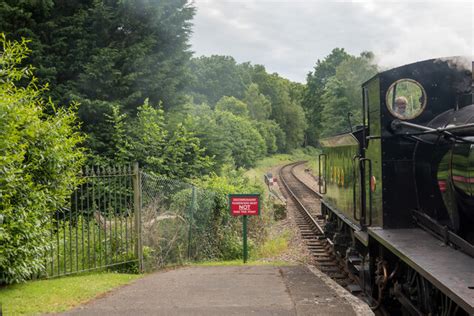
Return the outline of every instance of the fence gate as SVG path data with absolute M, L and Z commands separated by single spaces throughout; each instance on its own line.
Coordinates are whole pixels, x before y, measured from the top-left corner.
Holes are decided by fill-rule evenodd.
M 47 277 L 54 277 L 120 265 L 133 269 L 141 271 L 142 267 L 141 226 L 141 182 L 138 164 L 133 166 L 115 167 L 86 167 L 81 174 L 82 183 L 72 195 L 69 207 L 56 211 L 52 217 L 51 234 L 51 247 L 45 263 Z

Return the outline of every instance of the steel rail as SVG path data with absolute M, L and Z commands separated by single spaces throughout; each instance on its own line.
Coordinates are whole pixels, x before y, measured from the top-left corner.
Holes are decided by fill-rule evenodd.
M 306 163 L 306 161 L 299 161 L 299 162 L 288 164 L 279 169 L 279 177 L 292 198 L 296 201 L 299 209 L 303 211 L 302 215 L 309 221 L 311 225 L 317 229 L 320 233 L 324 235 L 324 230 L 317 222 L 311 214 L 307 209 L 289 186 L 283 175 L 283 169 L 291 166 L 290 172 L 293 177 L 307 189 L 308 189 L 312 192 L 317 194 L 318 198 L 322 197 L 318 194 L 297 177 L 294 174 L 294 168 L 299 165 Z
M 321 199 L 321 195 L 310 187 L 295 174 L 294 169 L 298 166 L 306 162 L 306 160 L 294 163 L 288 164 L 280 168 L 279 175 L 281 181 L 289 196 L 295 203 L 298 209 L 297 217 L 295 219 L 300 230 L 301 236 L 305 242 L 315 261 L 316 266 L 324 273 L 336 282 L 347 289 L 350 293 L 361 292 L 354 285 L 354 278 L 334 252 L 334 243 L 325 235 L 323 227 L 324 217 L 312 214 L 304 205 L 302 200 L 297 195 L 293 186 L 293 190 L 290 186 L 289 180 L 293 181 L 292 184 L 300 186 L 306 190 L 317 199 Z M 288 177 L 288 171 L 291 177 Z

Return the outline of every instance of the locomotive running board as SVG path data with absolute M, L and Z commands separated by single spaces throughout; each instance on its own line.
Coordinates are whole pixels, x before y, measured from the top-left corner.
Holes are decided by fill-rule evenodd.
M 427 232 L 419 228 L 401 229 L 383 229 L 379 227 L 368 228 L 369 237 L 374 239 L 385 247 L 417 272 L 471 315 L 474 314 L 474 259 L 463 253 L 455 250 L 445 245 L 437 239 Z
M 425 214 L 417 211 L 413 211 L 414 218 L 418 225 L 433 233 L 447 245 L 453 245 L 455 249 L 459 249 L 474 258 L 474 249 L 473 245 L 468 242 L 448 229 L 446 226 L 442 226 Z

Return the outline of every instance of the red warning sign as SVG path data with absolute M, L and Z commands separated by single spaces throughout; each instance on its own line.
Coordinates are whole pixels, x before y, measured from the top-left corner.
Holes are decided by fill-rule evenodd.
M 258 194 L 233 194 L 229 195 L 231 216 L 255 215 L 259 215 L 260 211 L 259 196 Z

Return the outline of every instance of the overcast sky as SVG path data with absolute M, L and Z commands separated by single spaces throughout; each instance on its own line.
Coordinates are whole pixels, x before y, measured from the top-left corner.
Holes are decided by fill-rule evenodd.
M 276 72 L 289 79 L 305 83 L 306 74 L 311 71 L 317 60 L 326 57 L 334 47 L 344 47 L 349 53 L 357 55 L 367 49 L 375 53 L 378 64 L 387 68 L 425 59 L 457 55 L 474 56 L 473 44 L 474 40 L 473 27 L 474 5 L 472 0 L 456 1 L 398 1 L 376 0 L 369 1 L 295 0 L 195 0 L 197 11 L 194 21 L 194 32 L 191 43 L 196 56 L 217 54 L 233 56 L 239 63 L 249 61 L 255 64 L 264 64 L 269 72 Z

